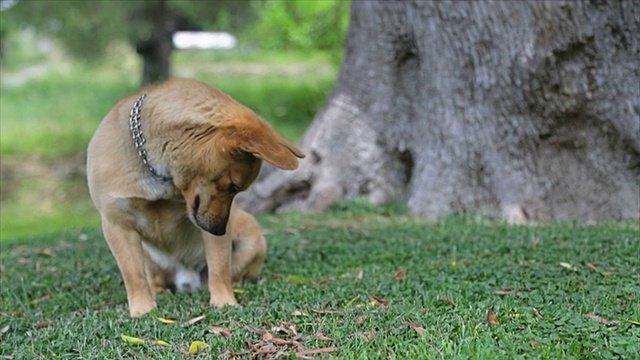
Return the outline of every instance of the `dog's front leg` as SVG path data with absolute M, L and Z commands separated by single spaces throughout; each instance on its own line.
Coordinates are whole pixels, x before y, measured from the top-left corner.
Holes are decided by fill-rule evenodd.
M 126 228 L 116 222 L 112 222 L 103 217 L 102 221 L 103 231 L 109 247 L 119 267 L 124 281 L 129 308 L 130 316 L 135 317 L 141 316 L 156 308 L 156 304 L 153 298 L 152 293 L 145 274 L 145 259 L 142 246 L 142 239 L 139 233 L 133 229 Z
M 204 233 L 204 244 L 208 269 L 208 285 L 210 293 L 210 305 L 221 308 L 227 305 L 238 305 L 233 293 L 231 281 L 232 236 L 228 230 L 224 236 L 215 236 L 208 233 Z

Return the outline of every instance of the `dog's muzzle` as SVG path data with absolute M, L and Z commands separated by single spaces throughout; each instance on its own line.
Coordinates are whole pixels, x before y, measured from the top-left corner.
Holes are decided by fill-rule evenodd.
M 199 212 L 201 205 L 201 199 L 199 195 L 196 195 L 191 209 L 192 215 L 191 217 L 194 223 L 203 230 L 217 236 L 221 236 L 226 234 L 226 231 L 228 220 L 229 209 L 227 209 L 226 216 L 215 216 L 208 212 Z
M 222 223 L 207 224 L 203 224 L 203 223 L 199 221 L 195 224 L 198 226 L 202 229 L 212 234 L 217 236 L 221 236 L 226 234 L 226 222 Z

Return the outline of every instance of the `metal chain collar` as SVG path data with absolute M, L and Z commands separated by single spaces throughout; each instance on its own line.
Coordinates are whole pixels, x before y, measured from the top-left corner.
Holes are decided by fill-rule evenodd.
M 160 174 L 150 165 L 147 153 L 144 147 L 146 140 L 142 132 L 141 123 L 141 118 L 142 104 L 147 94 L 142 94 L 136 101 L 131 109 L 129 121 L 131 134 L 134 141 L 134 144 L 143 163 L 149 170 L 154 177 L 164 180 L 171 180 L 171 179 Z

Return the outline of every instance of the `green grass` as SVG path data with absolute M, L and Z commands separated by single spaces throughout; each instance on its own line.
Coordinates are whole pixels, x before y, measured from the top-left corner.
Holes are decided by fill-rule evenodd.
M 59 232 L 66 229 L 87 226 L 97 226 L 99 222 L 99 215 L 90 200 L 84 174 L 76 174 L 61 176 L 54 173 L 43 176 L 35 174 L 25 175 L 14 175 L 1 186 L 12 188 L 2 191 L 8 194 L 2 204 L 0 215 L 0 242 L 21 237 L 42 233 Z M 16 168 L 21 163 L 9 165 L 3 164 L 4 167 Z M 29 166 L 33 166 L 34 161 L 28 160 L 33 164 Z
M 126 298 L 120 275 L 99 231 L 94 228 L 32 238 L 26 241 L 1 243 L 0 354 L 18 359 L 81 358 L 135 358 L 178 359 L 193 340 L 203 340 L 212 347 L 198 358 L 215 358 L 221 354 L 276 349 L 293 358 L 294 347 L 265 339 L 265 330 L 280 339 L 299 342 L 298 350 L 333 347 L 332 356 L 347 359 L 383 358 L 458 359 L 470 358 L 617 359 L 640 358 L 640 326 L 632 321 L 640 321 L 640 263 L 638 256 L 640 227 L 636 224 L 572 225 L 513 227 L 479 218 L 451 218 L 438 222 L 428 222 L 410 217 L 396 207 L 376 207 L 358 201 L 339 204 L 326 214 L 281 214 L 260 217 L 270 248 L 265 270 L 258 282 L 241 286 L 245 292 L 237 295 L 242 308 L 209 309 L 207 290 L 192 294 L 163 294 L 158 300 L 159 308 L 154 315 L 135 320 L 127 317 Z M 167 341 L 170 347 L 128 345 L 121 340 L 120 335 Z M 155 316 L 177 319 L 180 323 L 203 314 L 207 319 L 190 326 L 160 323 Z M 208 332 L 208 326 L 218 323 L 229 330 L 231 338 Z M 489 326 L 485 316 L 491 308 L 500 322 Z M 604 324 L 584 316 L 594 312 Z M 514 289 L 510 294 L 498 295 L 496 290 Z M 406 271 L 404 280 L 397 272 Z
M 136 90 L 135 83 L 122 76 L 97 80 L 94 73 L 80 70 L 71 74 L 54 73 L 28 82 L 21 86 L 1 88 L 0 105 L 0 155 L 30 154 L 50 158 L 71 154 L 85 149 L 91 136 L 98 124 L 117 100 Z
M 288 51 L 259 49 L 252 45 L 248 44 L 241 44 L 234 49 L 205 51 L 195 50 L 179 50 L 174 52 L 172 60 L 176 66 L 186 65 L 191 67 L 195 64 L 246 63 L 255 63 L 277 65 L 297 63 L 315 64 L 320 65 L 330 62 L 336 55 L 319 51 L 287 50 Z

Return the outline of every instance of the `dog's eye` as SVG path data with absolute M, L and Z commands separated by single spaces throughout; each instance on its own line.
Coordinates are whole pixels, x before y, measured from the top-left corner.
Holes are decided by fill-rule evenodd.
M 230 183 L 228 187 L 228 192 L 231 193 L 236 193 L 240 191 L 240 188 L 235 184 L 234 183 Z

